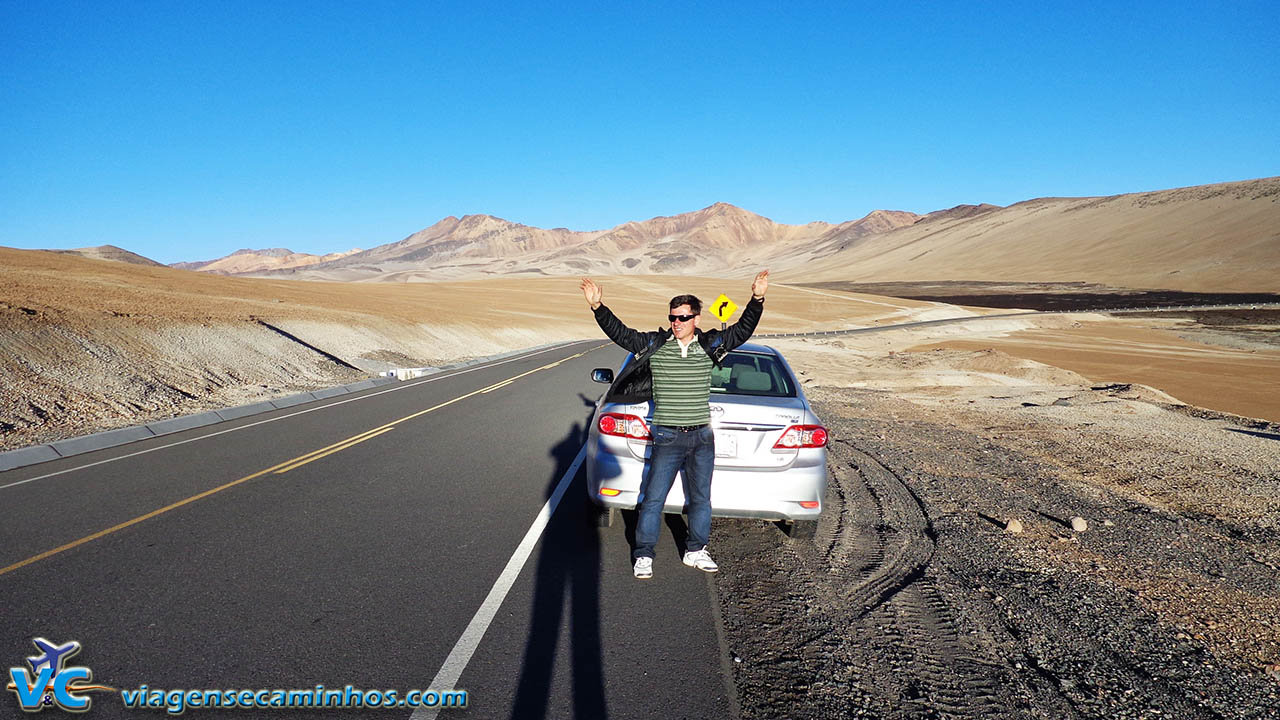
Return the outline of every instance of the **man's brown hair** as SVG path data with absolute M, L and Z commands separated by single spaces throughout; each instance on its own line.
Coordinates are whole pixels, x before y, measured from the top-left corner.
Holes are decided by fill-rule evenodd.
M 669 305 L 669 309 L 673 310 L 678 307 L 685 304 L 689 305 L 695 315 L 700 314 L 702 306 L 700 300 L 694 295 L 684 294 L 672 298 Z

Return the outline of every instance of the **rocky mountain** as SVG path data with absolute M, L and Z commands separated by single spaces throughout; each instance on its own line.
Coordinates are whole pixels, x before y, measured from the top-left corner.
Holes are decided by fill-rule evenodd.
M 611 229 L 585 232 L 531 227 L 484 214 L 446 218 L 395 243 L 338 256 L 306 256 L 310 262 L 287 264 L 288 250 L 243 251 L 197 269 L 249 275 L 364 282 L 410 282 L 493 277 L 647 274 L 746 277 L 765 266 L 809 280 L 894 281 L 970 280 L 974 281 L 1087 282 L 1177 290 L 1239 288 L 1275 292 L 1280 274 L 1280 177 L 1106 197 L 1032 199 L 1006 207 L 988 204 L 962 205 L 926 214 L 879 209 L 856 221 L 786 225 L 724 202 L 693 212 L 624 223 Z M 281 256 L 271 263 L 234 260 L 246 252 L 257 258 L 271 252 Z
M 76 255 L 93 259 L 116 261 L 148 266 L 163 266 L 161 263 L 113 245 L 98 246 L 64 250 L 51 250 L 51 252 Z
M 478 214 L 458 218 L 450 216 L 397 242 L 384 245 L 329 262 L 325 268 L 350 267 L 372 264 L 439 264 L 467 258 L 497 259 L 517 256 L 579 244 L 600 233 L 576 232 L 561 228 L 546 230 L 508 221 L 488 215 Z
M 587 273 L 629 274 L 638 273 L 688 274 L 708 273 L 723 274 L 726 269 L 753 266 L 764 259 L 806 244 L 837 227 L 823 222 L 787 226 L 726 203 L 718 203 L 694 212 L 625 223 L 609 230 L 580 232 L 559 228 L 544 230 L 485 215 L 451 216 L 402 240 L 339 259 L 302 268 L 250 273 L 256 275 L 355 281 L 415 281 L 517 274 L 556 275 Z M 889 214 L 905 216 L 917 217 L 909 213 Z

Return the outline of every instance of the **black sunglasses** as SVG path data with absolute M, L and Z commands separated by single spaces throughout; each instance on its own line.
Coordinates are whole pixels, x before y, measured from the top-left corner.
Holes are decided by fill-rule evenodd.
M 671 322 L 679 321 L 683 322 L 687 322 L 695 318 L 697 314 L 685 315 L 679 315 L 669 314 L 667 319 Z

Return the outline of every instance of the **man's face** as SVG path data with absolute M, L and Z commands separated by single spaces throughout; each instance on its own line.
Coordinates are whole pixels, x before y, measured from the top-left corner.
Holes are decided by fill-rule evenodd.
M 695 335 L 695 330 L 698 326 L 700 316 L 694 314 L 691 308 L 688 304 L 684 304 L 669 310 L 669 315 L 674 316 L 693 316 L 690 320 L 684 321 L 678 319 L 670 321 L 673 333 L 677 339 L 683 342 L 687 342 Z

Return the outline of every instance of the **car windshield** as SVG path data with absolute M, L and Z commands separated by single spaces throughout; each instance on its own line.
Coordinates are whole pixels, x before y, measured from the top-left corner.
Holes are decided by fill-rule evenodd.
M 742 352 L 735 351 L 729 353 L 719 368 L 713 367 L 711 377 L 711 393 L 777 397 L 796 397 L 795 386 L 789 373 L 777 357 L 769 354 Z
M 769 354 L 731 350 L 719 368 L 712 367 L 710 390 L 711 394 L 730 394 L 773 397 L 796 397 L 795 386 L 791 375 L 777 357 Z M 620 367 L 619 372 L 634 360 L 634 354 L 628 354 Z

